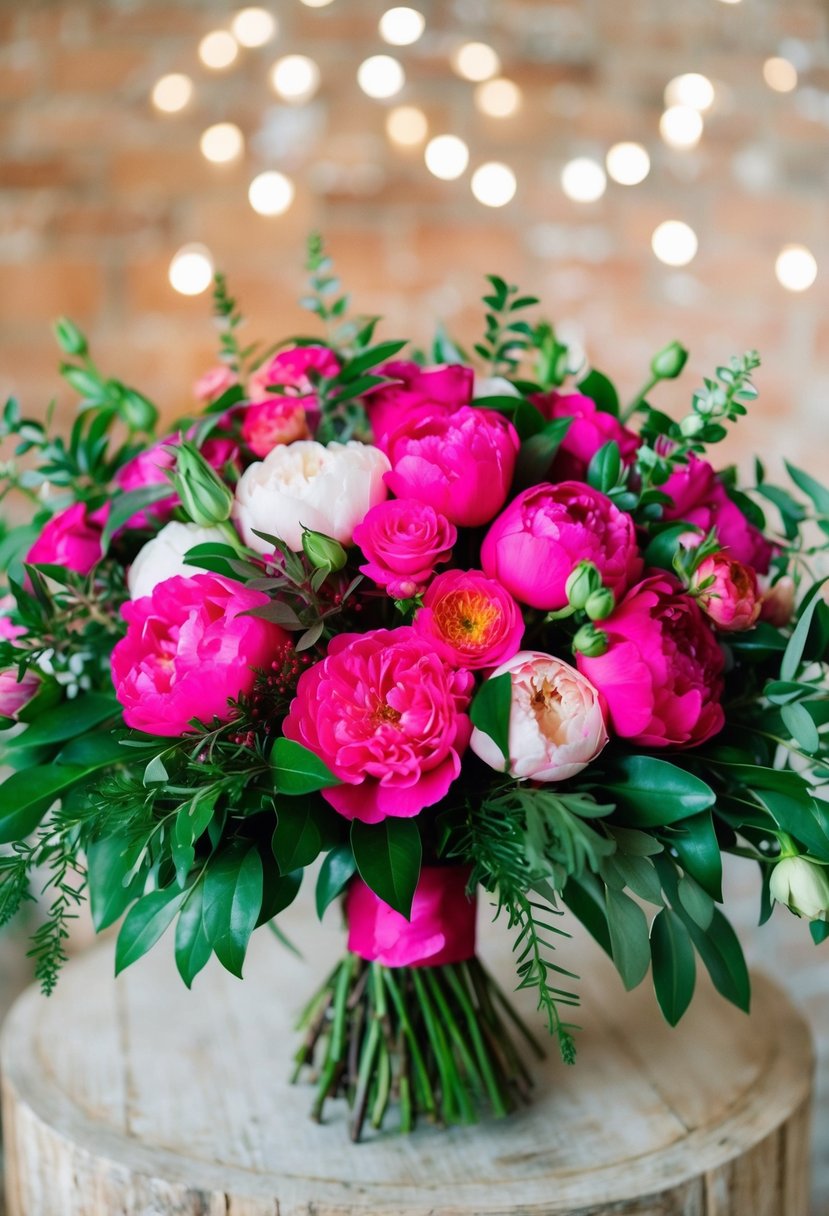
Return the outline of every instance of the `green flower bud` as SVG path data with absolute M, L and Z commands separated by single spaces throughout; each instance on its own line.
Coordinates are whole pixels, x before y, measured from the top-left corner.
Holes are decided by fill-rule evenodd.
M 124 421 L 134 431 L 152 431 L 158 419 L 158 412 L 155 406 L 145 397 L 137 391 L 127 388 L 121 393 L 119 412 Z
M 347 555 L 343 546 L 336 540 L 322 533 L 305 528 L 303 531 L 302 538 L 303 551 L 312 565 L 318 569 L 326 568 L 331 571 L 339 571 L 346 565 Z
M 775 865 L 770 877 L 770 892 L 773 899 L 788 906 L 795 914 L 810 920 L 829 920 L 829 869 L 798 855 L 785 856 Z
M 696 435 L 705 427 L 705 420 L 696 414 L 691 414 L 684 417 L 680 423 L 681 434 L 687 438 L 691 438 Z
M 576 609 L 583 609 L 590 595 L 602 588 L 601 576 L 596 566 L 588 561 L 582 561 L 575 566 L 566 582 L 565 589 L 569 605 Z
M 654 356 L 650 365 L 651 374 L 659 380 L 676 378 L 680 375 L 688 359 L 688 351 L 676 340 L 667 345 Z
M 584 607 L 587 616 L 593 621 L 606 619 L 613 612 L 615 605 L 615 598 L 611 590 L 603 587 L 589 595 Z
M 54 325 L 54 330 L 57 341 L 62 351 L 68 355 L 81 356 L 86 354 L 88 348 L 86 338 L 73 322 L 66 318 L 60 318 Z
M 572 642 L 572 648 L 574 652 L 580 653 L 587 657 L 599 657 L 607 651 L 609 644 L 607 635 L 600 629 L 591 623 L 587 623 L 578 630 Z
M 173 485 L 184 509 L 193 522 L 205 527 L 221 523 L 229 519 L 233 502 L 233 495 L 229 487 L 225 485 L 193 444 L 183 440 L 174 450 L 177 456 L 176 469 L 173 479 Z

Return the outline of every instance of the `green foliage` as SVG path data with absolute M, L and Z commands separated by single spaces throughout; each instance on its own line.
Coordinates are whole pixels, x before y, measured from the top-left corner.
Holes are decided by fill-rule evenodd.
M 356 866 L 361 878 L 379 898 L 408 919 L 411 914 L 411 906 L 421 867 L 422 847 L 419 829 L 415 819 L 389 817 L 376 824 L 368 824 L 356 819 L 352 822 L 350 840 Z
M 301 795 L 311 793 L 327 787 L 339 784 L 339 780 L 318 756 L 302 745 L 290 739 L 280 737 L 274 743 L 270 757 L 276 789 L 281 793 L 289 795 Z
M 482 298 L 487 310 L 485 315 L 486 327 L 484 337 L 474 348 L 476 353 L 489 364 L 491 375 L 510 375 L 517 369 L 520 357 L 533 346 L 535 335 L 533 327 L 518 315 L 539 302 L 535 296 L 522 295 L 517 287 L 508 285 L 506 281 L 496 275 L 486 275 L 491 290 Z
M 511 677 L 508 671 L 499 676 L 491 677 L 484 681 L 473 700 L 470 710 L 471 723 L 494 741 L 499 748 L 508 769 L 510 763 L 509 748 L 509 723 L 511 703 Z

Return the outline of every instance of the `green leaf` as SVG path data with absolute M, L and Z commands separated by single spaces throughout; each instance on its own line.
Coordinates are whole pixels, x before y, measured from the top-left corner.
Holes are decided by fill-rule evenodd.
M 339 784 L 339 780 L 316 754 L 295 741 L 280 736 L 274 743 L 270 759 L 274 772 L 274 780 L 276 788 L 280 793 L 291 795 L 307 794 L 328 787 Z
M 722 901 L 722 856 L 710 811 L 705 811 L 683 820 L 664 834 L 663 841 L 677 852 L 682 868 L 695 879 L 711 898 L 717 901 Z
M 825 825 L 825 818 L 821 814 L 821 807 L 809 793 L 802 791 L 796 795 L 776 790 L 758 788 L 753 791 L 755 795 L 768 810 L 781 830 L 791 835 L 821 860 L 829 861 L 829 838 Z
M 317 912 L 320 919 L 333 901 L 341 894 L 356 871 L 356 864 L 351 846 L 347 843 L 334 848 L 325 856 L 318 875 L 315 895 Z
M 187 988 L 191 988 L 194 979 L 207 963 L 212 952 L 211 945 L 204 928 L 203 915 L 204 883 L 200 881 L 193 886 L 181 910 L 176 927 L 175 942 L 175 962 L 180 975 Z
M 729 636 L 728 647 L 736 654 L 751 661 L 762 661 L 776 656 L 786 649 L 786 638 L 782 633 L 768 622 L 759 621 L 754 628 L 743 633 Z
M 101 539 L 102 551 L 105 555 L 113 536 L 136 514 L 143 511 L 149 506 L 173 495 L 172 485 L 166 482 L 115 496 L 112 500 L 110 509 Z
M 409 920 L 413 897 L 420 874 L 422 847 L 418 826 L 414 819 L 389 817 L 377 824 L 366 824 L 359 820 L 352 821 L 350 838 L 355 862 L 361 878 L 378 897 Z
M 19 747 L 31 747 L 49 745 L 73 739 L 105 721 L 120 715 L 120 707 L 114 697 L 91 692 L 85 693 L 70 701 L 65 701 L 41 714 L 36 722 L 7 743 L 9 750 Z
M 606 888 L 606 910 L 613 960 L 626 989 L 630 990 L 638 985 L 646 975 L 650 964 L 650 950 L 647 918 L 639 905 L 622 892 L 610 887 Z
M 509 745 L 509 733 L 511 702 L 511 677 L 509 671 L 502 674 L 485 680 L 472 702 L 470 713 L 472 724 L 493 740 L 500 750 L 505 761 L 505 766 L 508 770 L 510 764 Z
M 595 369 L 591 369 L 577 384 L 580 391 L 586 396 L 593 400 L 599 410 L 618 417 L 620 405 L 616 388 L 606 375 Z
M 823 603 L 822 597 L 819 593 L 821 588 L 828 579 L 823 579 L 811 588 L 807 602 L 802 606 L 798 622 L 787 644 L 780 668 L 780 679 L 788 681 L 794 679 L 800 666 L 807 640 L 813 616 L 819 605 Z
M 407 340 L 389 340 L 369 348 L 348 362 L 340 375 L 340 381 L 345 382 L 352 381 L 366 371 L 392 358 L 402 350 L 407 344 Z
M 133 906 L 123 922 L 116 944 L 115 965 L 116 976 L 150 950 L 169 926 L 188 893 L 174 886 L 145 895 Z
M 87 770 L 77 765 L 55 765 L 46 767 L 39 766 L 12 773 L 0 787 L 0 845 L 24 839 L 36 828 L 49 808 L 55 800 L 87 775 Z
M 803 704 L 796 702 L 785 704 L 780 709 L 782 719 L 793 738 L 803 750 L 811 754 L 816 753 L 820 747 L 820 736 L 813 720 L 807 709 Z
M 143 872 L 133 873 L 144 848 L 144 841 L 122 836 L 114 835 L 101 838 L 87 847 L 87 866 L 91 913 L 96 932 L 100 932 L 115 922 L 123 913 L 131 902 L 140 896 L 145 879 Z
M 623 754 L 616 757 L 608 780 L 601 785 L 603 796 L 607 795 L 617 803 L 619 820 L 625 825 L 644 828 L 666 825 L 708 809 L 714 805 L 716 798 L 713 790 L 699 778 L 676 765 L 658 758 L 639 754 Z
M 612 948 L 607 915 L 605 910 L 602 885 L 593 874 L 585 873 L 576 878 L 569 878 L 562 892 L 562 900 L 607 954 L 612 958 Z
M 517 458 L 514 480 L 514 489 L 525 489 L 544 480 L 548 473 L 562 442 L 573 422 L 571 416 L 554 420 L 545 424 L 542 429 L 530 435 L 522 441 Z
M 741 946 L 732 925 L 716 907 L 708 930 L 701 929 L 689 916 L 681 916 L 696 948 L 717 990 L 728 1000 L 744 1011 L 749 1013 L 751 988 L 749 974 Z
M 680 522 L 661 529 L 651 538 L 644 552 L 644 559 L 647 567 L 657 567 L 670 571 L 674 569 L 673 563 L 674 557 L 678 550 L 680 538 L 690 532 L 699 531 L 694 525 Z
M 815 944 L 818 945 L 829 938 L 829 922 L 825 921 L 819 921 L 815 920 L 810 922 L 810 933 Z
M 104 730 L 87 734 L 73 740 L 64 746 L 58 754 L 55 762 L 60 765 L 78 765 L 91 772 L 103 767 L 109 767 L 131 761 L 135 758 L 137 749 L 127 750 L 120 742 L 120 736 L 109 730 Z
M 310 798 L 293 801 L 281 801 L 277 808 L 277 824 L 272 837 L 272 850 L 281 874 L 285 875 L 314 861 L 322 849 L 322 836 L 317 809 Z
M 809 474 L 784 460 L 785 466 L 790 477 L 797 487 L 811 499 L 819 515 L 826 517 L 829 516 L 829 490 L 819 483 Z
M 714 902 L 711 896 L 691 877 L 686 874 L 680 878 L 677 889 L 679 899 L 684 909 L 697 925 L 704 930 L 708 929 L 713 918 Z
M 587 471 L 587 481 L 589 485 L 603 493 L 607 494 L 618 484 L 622 466 L 620 451 L 618 444 L 611 440 L 598 449 L 590 461 Z
M 651 928 L 651 955 L 653 967 L 653 981 L 658 1002 L 665 1018 L 672 1027 L 676 1025 L 688 1007 L 694 992 L 696 973 L 694 951 L 688 932 L 679 917 L 666 907 L 658 913 Z
M 293 902 L 301 886 L 304 870 L 300 869 L 284 875 L 280 875 L 275 861 L 270 853 L 260 854 L 263 858 L 264 882 L 263 903 L 256 924 L 257 928 L 269 922 Z
M 206 936 L 222 965 L 240 979 L 249 940 L 257 921 L 263 903 L 263 864 L 256 847 L 246 848 L 240 843 L 231 845 L 211 860 L 205 872 L 202 917 Z
M 166 785 L 169 779 L 169 775 L 165 766 L 160 756 L 156 755 L 148 762 L 145 768 L 142 781 L 145 787 L 156 785 Z

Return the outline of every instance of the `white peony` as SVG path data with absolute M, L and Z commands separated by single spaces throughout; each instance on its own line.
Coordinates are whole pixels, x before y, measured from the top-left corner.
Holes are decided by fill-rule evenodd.
M 387 458 L 378 448 L 355 441 L 325 445 L 312 441 L 299 441 L 274 448 L 263 461 L 252 464 L 239 480 L 232 516 L 246 544 L 259 553 L 269 553 L 273 546 L 254 534 L 257 530 L 278 537 L 292 550 L 301 551 L 303 527 L 325 534 L 344 544 L 350 544 L 354 530 L 369 510 L 388 496 L 383 476 L 391 467 Z
M 158 584 L 177 575 L 187 577 L 205 572 L 201 569 L 185 564 L 184 557 L 187 551 L 198 545 L 210 542 L 228 543 L 225 534 L 218 527 L 206 527 L 191 523 L 170 522 L 163 527 L 156 536 L 144 545 L 137 555 L 127 574 L 127 582 L 131 599 L 135 600 L 149 595 Z

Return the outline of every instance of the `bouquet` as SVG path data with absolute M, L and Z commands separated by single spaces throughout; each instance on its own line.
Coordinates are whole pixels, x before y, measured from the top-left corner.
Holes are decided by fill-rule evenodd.
M 374 337 L 378 318 L 353 318 L 318 237 L 310 240 L 308 306 L 322 332 L 264 347 L 241 342 L 242 317 L 220 274 L 213 291 L 222 359 L 196 383 L 192 410 L 157 437 L 158 410 L 141 393 L 98 371 L 82 333 L 66 319 L 56 325 L 64 378 L 81 398 L 68 439 L 7 402 L 0 432 L 10 451 L 3 492 L 30 500 L 31 522 L 4 527 L 0 547 L 7 586 L 0 605 L 0 720 L 3 762 L 14 769 L 0 790 L 0 917 L 6 921 L 29 895 L 31 875 L 52 890 L 31 950 L 44 991 L 54 988 L 75 907 L 88 894 L 97 930 L 117 923 L 116 972 L 132 964 L 173 927 L 176 966 L 188 987 L 211 957 L 240 977 L 252 931 L 278 922 L 314 862 L 318 915 L 343 897 L 348 950 L 305 1009 L 295 1071 L 316 1083 L 315 1117 L 331 1097 L 348 1098 L 354 1139 L 369 1125 L 470 1122 L 486 1111 L 501 1115 L 528 1098 L 539 1045 L 475 955 L 475 892 L 482 891 L 513 937 L 517 987 L 531 990 L 566 1063 L 575 1057 L 576 972 L 562 913 L 568 908 L 607 951 L 629 989 L 651 972 L 657 1001 L 670 1024 L 688 1008 L 700 963 L 724 998 L 749 1009 L 749 976 L 737 937 L 720 907 L 723 854 L 750 859 L 759 869 L 761 922 L 780 904 L 808 921 L 816 944 L 829 937 L 829 808 L 820 793 L 827 780 L 829 611 L 814 570 L 829 546 L 829 489 L 790 465 L 791 490 L 769 482 L 758 460 L 751 485 L 708 458 L 754 397 L 754 351 L 718 367 L 676 417 L 652 404 L 681 373 L 687 354 L 675 341 L 654 356 L 644 388 L 623 408 L 611 379 L 579 361 L 535 310 L 538 301 L 490 275 L 481 338 L 469 355 L 440 330 L 430 352 Z

